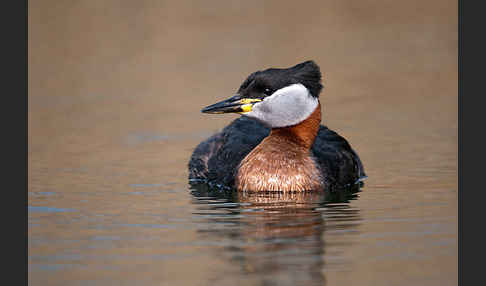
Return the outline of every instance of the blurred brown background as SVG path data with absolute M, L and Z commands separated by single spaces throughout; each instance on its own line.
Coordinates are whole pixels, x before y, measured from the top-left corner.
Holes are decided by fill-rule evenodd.
M 84 115 L 97 116 L 99 126 L 110 123 L 112 129 L 124 129 L 138 123 L 150 114 L 159 118 L 148 123 L 158 125 L 145 127 L 159 129 L 177 121 L 175 128 L 188 128 L 182 124 L 202 126 L 227 123 L 228 117 L 217 120 L 199 113 L 199 108 L 231 94 L 250 72 L 269 67 L 287 67 L 308 59 L 314 59 L 321 67 L 326 85 L 323 95 L 323 100 L 329 120 L 337 120 L 349 111 L 332 109 L 332 103 L 347 101 L 354 112 L 367 112 L 353 105 L 354 99 L 367 100 L 390 106 L 405 104 L 421 105 L 432 97 L 439 99 L 457 94 L 457 1 L 384 1 L 374 0 L 352 1 L 347 0 L 325 1 L 61 1 L 29 1 L 29 137 L 41 134 L 55 143 L 63 126 L 82 129 L 87 122 Z M 456 113 L 456 106 L 445 105 L 439 112 Z
M 271 67 L 289 67 L 310 58 L 320 65 L 325 87 L 321 96 L 324 123 L 346 137 L 360 155 L 368 175 L 367 188 L 353 206 L 361 210 L 362 223 L 358 232 L 365 234 L 397 231 L 392 243 L 399 241 L 407 253 L 422 253 L 425 259 L 397 258 L 367 260 L 386 256 L 397 247 L 373 248 L 374 236 L 364 236 L 338 253 L 353 263 L 353 273 L 327 270 L 326 279 L 337 284 L 389 285 L 398 281 L 406 285 L 438 285 L 455 284 L 457 277 L 457 115 L 458 63 L 457 0 L 398 0 L 254 1 L 134 1 L 130 0 L 80 1 L 29 1 L 28 76 L 28 145 L 29 205 L 50 205 L 83 210 L 87 216 L 101 210 L 127 220 L 135 218 L 126 211 L 147 208 L 147 204 L 158 201 L 160 210 L 175 205 L 190 207 L 186 194 L 187 161 L 194 147 L 202 140 L 234 119 L 237 115 L 214 116 L 199 113 L 201 108 L 232 95 L 250 72 Z M 43 259 L 65 251 L 56 241 L 62 237 L 75 240 L 90 233 L 85 225 L 73 223 L 65 229 L 56 226 L 58 216 L 33 215 L 28 218 L 43 227 L 29 227 L 29 255 L 38 255 L 29 260 L 29 265 L 46 263 Z M 195 260 L 190 277 L 178 263 L 151 264 L 147 271 L 158 281 L 192 284 L 205 279 L 211 260 Z M 71 279 L 120 279 L 117 271 L 98 270 L 96 264 L 108 261 L 88 260 L 93 269 L 74 268 L 60 275 L 30 269 L 30 278 L 40 284 L 63 285 Z M 172 182 L 181 190 L 181 194 L 149 200 L 142 197 L 115 197 L 130 184 Z M 416 238 L 418 225 L 424 221 L 440 222 L 446 234 Z M 146 277 L 145 272 L 132 271 L 129 259 L 115 260 L 127 277 Z M 177 241 L 184 238 L 198 240 L 194 233 L 174 231 L 163 235 Z M 32 194 L 51 191 L 64 194 L 60 197 L 40 198 Z M 449 245 L 438 248 L 425 246 L 442 238 L 447 239 Z M 145 245 L 130 249 L 132 256 L 149 248 Z M 113 248 L 107 254 L 119 254 L 119 249 Z M 91 253 L 89 249 L 78 249 L 81 254 Z M 45 244 L 33 243 L 42 238 Z M 225 262 L 216 267 L 228 267 Z

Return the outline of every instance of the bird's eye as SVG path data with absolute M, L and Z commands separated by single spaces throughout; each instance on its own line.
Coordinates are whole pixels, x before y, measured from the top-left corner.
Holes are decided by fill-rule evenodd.
M 272 94 L 271 90 L 269 88 L 265 88 L 264 92 L 263 93 L 268 96 Z

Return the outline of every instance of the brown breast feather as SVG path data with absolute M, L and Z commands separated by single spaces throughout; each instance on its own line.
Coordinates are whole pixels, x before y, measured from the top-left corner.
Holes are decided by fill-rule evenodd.
M 307 119 L 296 125 L 282 128 L 273 128 L 268 136 L 245 157 L 240 164 L 238 170 L 235 183 L 238 190 L 255 191 L 297 191 L 318 190 L 323 189 L 321 173 L 311 155 L 311 149 L 320 126 L 321 116 L 320 102 L 315 110 Z

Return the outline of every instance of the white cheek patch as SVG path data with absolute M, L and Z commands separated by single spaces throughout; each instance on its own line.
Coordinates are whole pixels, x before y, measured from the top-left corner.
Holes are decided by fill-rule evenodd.
M 309 117 L 318 105 L 318 99 L 311 96 L 307 88 L 301 84 L 294 84 L 275 91 L 271 96 L 267 97 L 262 101 L 253 105 L 252 111 L 244 114 L 247 116 L 252 117 L 260 120 L 271 127 L 283 127 L 295 125 L 303 121 Z

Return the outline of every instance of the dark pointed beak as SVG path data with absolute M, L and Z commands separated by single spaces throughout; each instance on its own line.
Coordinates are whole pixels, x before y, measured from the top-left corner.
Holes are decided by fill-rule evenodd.
M 238 94 L 230 98 L 214 104 L 206 107 L 201 110 L 201 112 L 206 113 L 212 114 L 233 113 L 245 113 L 251 111 L 254 103 L 262 101 L 259 99 L 247 98 L 243 98 Z

